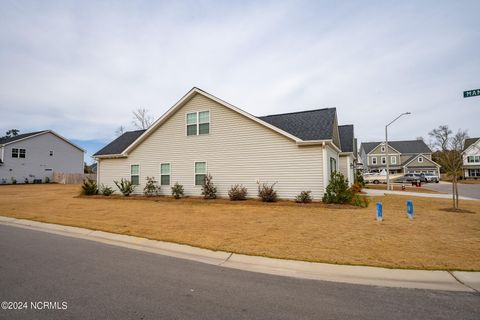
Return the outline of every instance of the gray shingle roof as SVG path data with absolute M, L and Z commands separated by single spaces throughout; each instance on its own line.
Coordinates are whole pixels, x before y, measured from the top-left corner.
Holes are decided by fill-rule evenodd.
M 303 140 L 317 140 L 332 139 L 334 122 L 336 114 L 336 108 L 325 108 L 321 109 L 281 114 L 263 116 L 258 118 L 291 134 Z
M 338 126 L 340 137 L 340 141 L 342 152 L 355 152 L 354 143 L 354 126 L 352 125 L 340 125 L 342 126 Z
M 100 150 L 96 152 L 93 156 L 120 154 L 124 150 L 138 138 L 142 134 L 147 130 L 138 130 L 136 131 L 130 131 L 126 132 L 117 138 Z
M 405 154 L 432 153 L 431 149 L 427 146 L 423 140 L 410 140 L 408 141 L 389 141 L 389 145 L 393 148 L 399 151 L 400 153 Z M 361 144 L 365 152 L 368 153 L 374 149 L 380 144 L 384 142 L 383 141 L 379 142 L 365 142 Z
M 18 135 L 13 137 L 7 138 L 4 137 L 0 138 L 0 145 L 13 142 L 17 140 L 18 140 L 32 136 L 41 133 L 49 131 L 47 130 L 42 130 L 44 131 L 39 131 L 35 132 L 20 134 Z
M 480 138 L 476 137 L 478 138 L 471 138 L 465 139 L 464 146 L 463 150 L 466 150 L 467 148 L 478 140 L 480 139 Z

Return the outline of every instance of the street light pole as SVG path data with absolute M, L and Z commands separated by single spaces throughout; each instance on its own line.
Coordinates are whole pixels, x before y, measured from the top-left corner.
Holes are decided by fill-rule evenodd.
M 397 120 L 402 116 L 411 114 L 410 112 L 406 112 L 401 114 L 392 121 L 385 126 L 385 144 L 386 164 L 386 174 L 387 190 L 390 190 L 389 167 L 389 154 L 388 135 L 388 126 L 395 122 Z

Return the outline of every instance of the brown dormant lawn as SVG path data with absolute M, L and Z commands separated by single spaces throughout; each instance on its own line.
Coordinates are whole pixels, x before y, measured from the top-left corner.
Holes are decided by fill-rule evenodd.
M 0 215 L 88 228 L 185 244 L 206 248 L 253 255 L 332 263 L 403 268 L 463 270 L 480 270 L 480 201 L 461 201 L 459 206 L 473 213 L 453 213 L 440 210 L 451 206 L 451 200 L 414 197 L 415 217 L 413 221 L 407 219 L 405 211 L 405 201 L 409 198 L 401 196 L 374 197 L 368 209 L 327 207 L 319 203 L 304 205 L 287 202 L 268 204 L 252 200 L 244 202 L 231 202 L 227 200 L 217 200 L 157 198 L 148 200 L 133 198 L 78 197 L 80 185 L 22 185 L 0 186 Z M 375 201 L 383 201 L 385 220 L 380 223 L 375 221 Z

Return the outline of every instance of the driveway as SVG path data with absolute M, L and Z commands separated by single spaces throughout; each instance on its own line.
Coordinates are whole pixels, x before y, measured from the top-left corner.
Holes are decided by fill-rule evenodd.
M 480 295 L 471 293 L 389 288 L 335 283 L 275 276 L 230 269 L 113 246 L 106 244 L 30 230 L 0 225 L 0 301 L 33 301 L 58 302 L 59 310 L 0 310 L 0 319 L 101 319 L 335 319 L 477 319 L 480 312 Z
M 460 196 L 478 199 L 480 199 L 480 184 L 463 184 L 459 183 L 458 186 Z M 442 181 L 438 183 L 431 183 L 424 185 L 426 190 L 427 189 L 433 190 L 441 192 L 445 192 L 451 195 L 452 193 L 452 183 Z

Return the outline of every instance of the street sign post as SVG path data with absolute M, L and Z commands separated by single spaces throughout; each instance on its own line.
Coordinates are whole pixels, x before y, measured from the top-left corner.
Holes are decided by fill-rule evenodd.
M 464 98 L 478 96 L 480 96 L 480 89 L 473 89 L 475 90 L 471 90 L 465 91 L 463 92 Z

